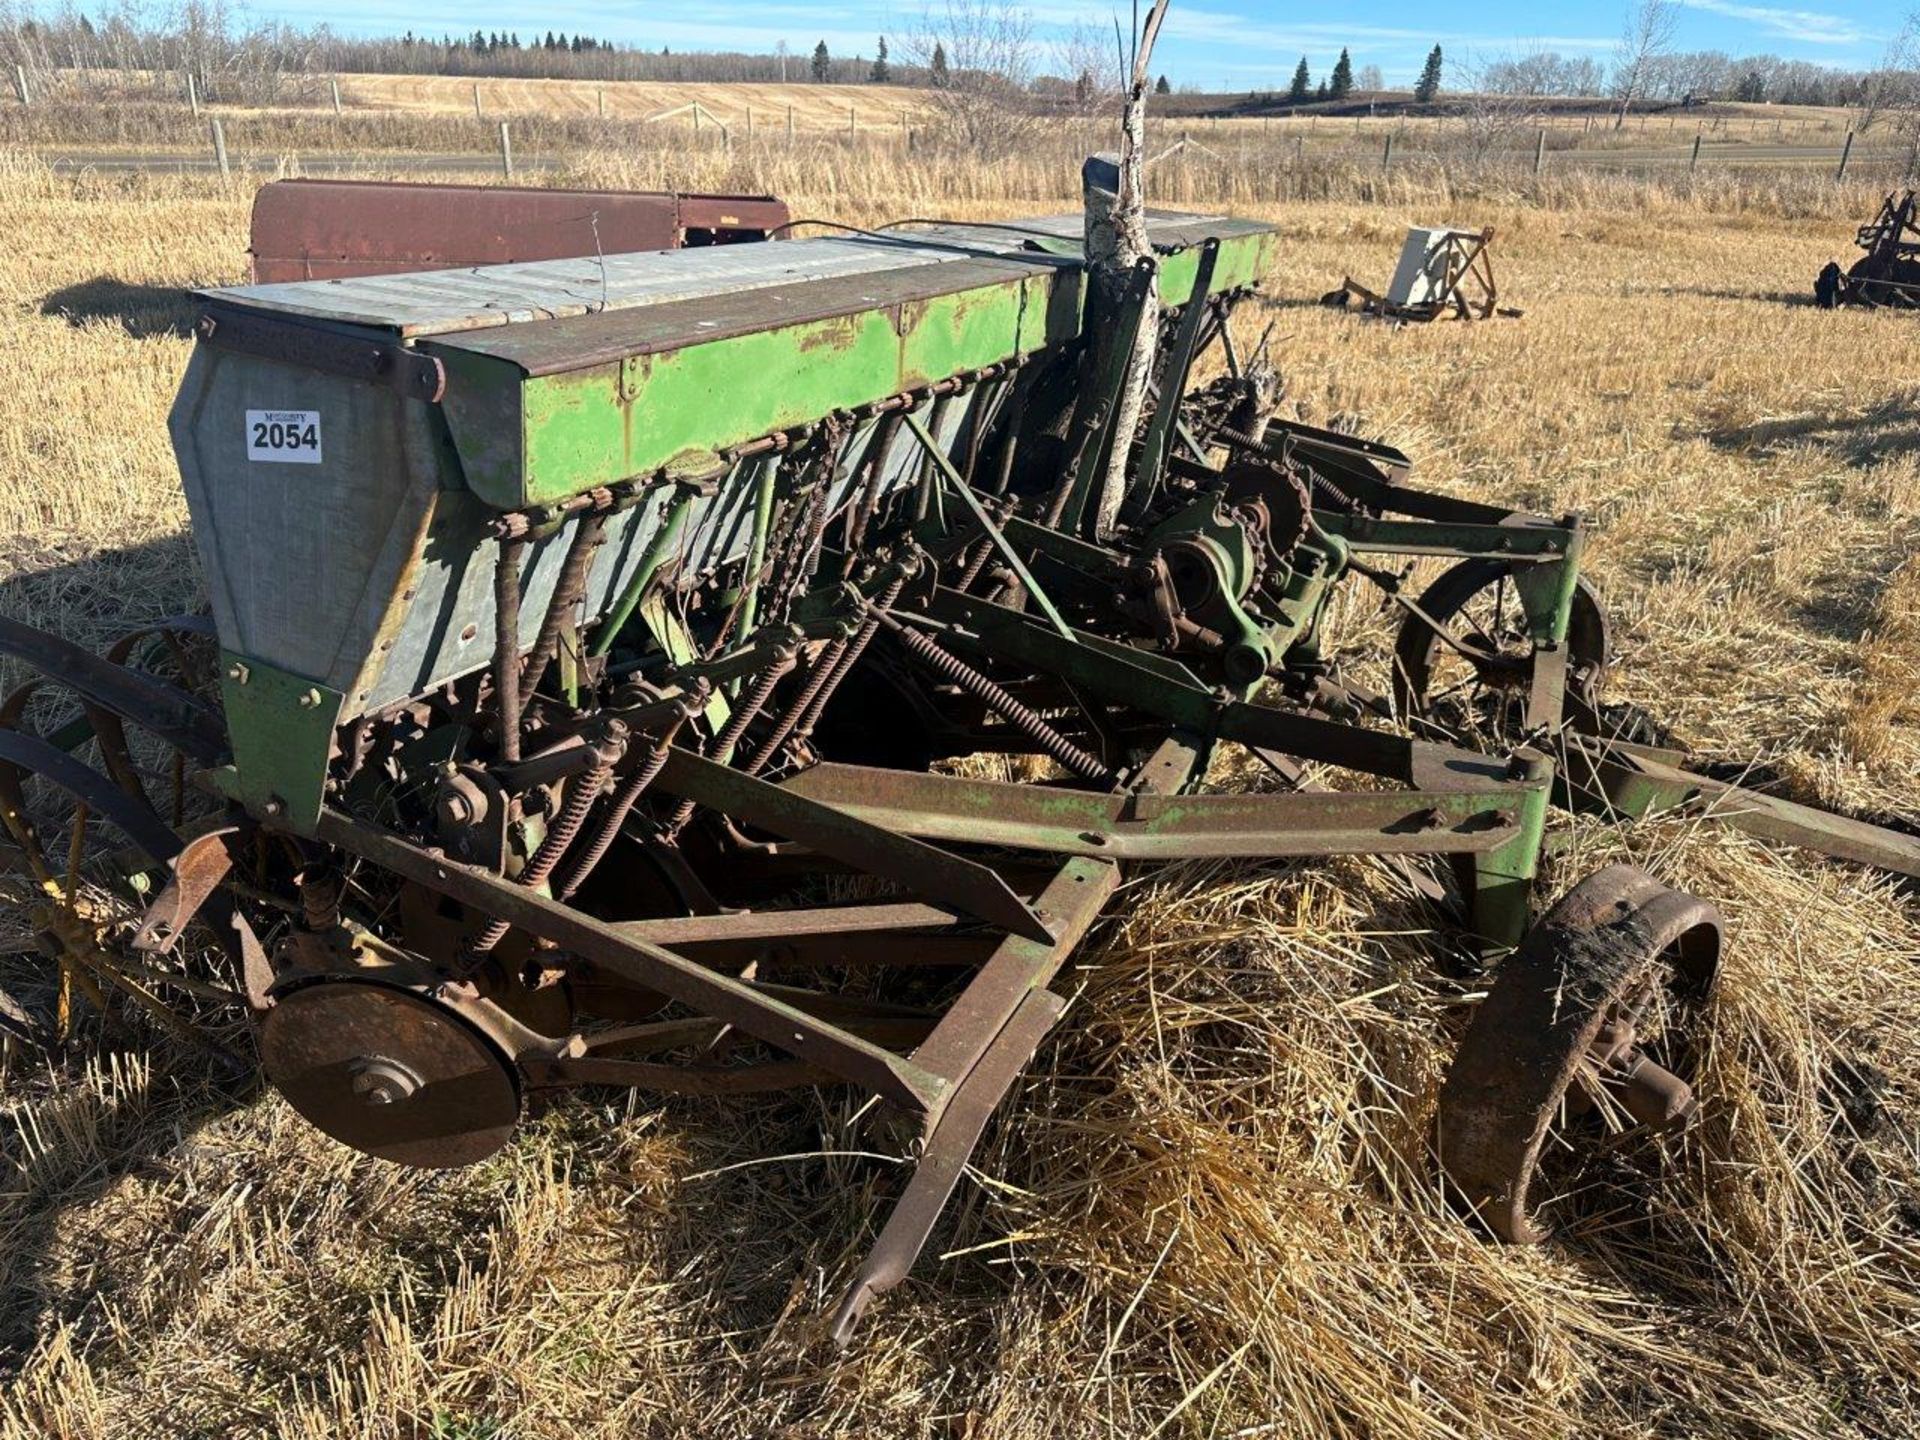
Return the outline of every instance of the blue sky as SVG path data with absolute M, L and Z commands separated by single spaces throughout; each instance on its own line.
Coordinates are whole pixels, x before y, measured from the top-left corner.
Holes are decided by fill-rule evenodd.
M 1605 59 L 1619 33 L 1627 0 L 1561 0 L 1554 4 L 1486 0 L 1470 5 L 1391 0 L 1341 6 L 1284 4 L 1277 0 L 1176 0 L 1162 36 L 1157 65 L 1176 82 L 1211 90 L 1283 85 L 1303 52 L 1319 76 L 1345 44 L 1356 66 L 1379 64 L 1389 84 L 1407 84 L 1436 40 L 1451 55 L 1492 59 L 1536 47 Z M 250 14 L 308 24 L 319 14 L 341 32 L 373 34 L 468 32 L 477 29 L 577 32 L 653 48 L 771 51 L 780 40 L 799 55 L 824 38 L 835 55 L 872 54 L 878 34 L 886 33 L 897 55 L 902 35 L 920 26 L 927 0 L 733 0 L 709 6 L 667 6 L 583 0 L 521 6 L 510 0 L 335 0 L 323 7 L 252 0 Z M 1680 49 L 1721 49 L 1733 54 L 1768 53 L 1848 67 L 1874 64 L 1899 24 L 1908 0 L 1805 0 L 1807 9 L 1732 0 L 1683 0 L 1676 44 Z M 1042 45 L 1077 21 L 1111 31 L 1113 8 L 1093 0 L 1026 0 Z

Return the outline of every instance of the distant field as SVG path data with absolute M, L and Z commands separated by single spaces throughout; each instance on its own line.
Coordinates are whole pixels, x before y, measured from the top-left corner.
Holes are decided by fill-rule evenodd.
M 744 131 L 749 110 L 755 126 L 783 130 L 790 110 L 797 131 L 847 131 L 850 111 L 858 128 L 899 127 L 903 113 L 912 124 L 926 113 L 926 93 L 905 87 L 864 85 L 608 82 L 508 79 L 472 80 L 452 77 L 348 75 L 339 81 L 345 105 L 413 114 L 472 114 L 476 82 L 483 112 L 489 116 L 537 115 L 587 118 L 600 116 L 602 95 L 607 118 L 643 120 L 697 103 L 723 124 Z M 675 118 L 691 129 L 693 119 L 688 115 Z M 793 68 L 797 74 L 805 62 L 796 59 Z

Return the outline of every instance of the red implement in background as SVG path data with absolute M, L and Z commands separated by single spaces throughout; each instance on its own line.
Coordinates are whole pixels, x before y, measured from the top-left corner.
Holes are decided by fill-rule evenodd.
M 330 279 L 762 240 L 791 219 L 787 205 L 771 197 L 419 183 L 296 179 L 273 182 L 260 188 L 253 206 L 250 253 L 254 283 Z

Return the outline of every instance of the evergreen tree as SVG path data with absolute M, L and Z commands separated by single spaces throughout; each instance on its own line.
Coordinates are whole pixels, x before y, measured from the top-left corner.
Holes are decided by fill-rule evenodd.
M 1171 93 L 1171 88 L 1166 76 L 1163 73 L 1158 79 L 1154 88 L 1154 93 L 1161 95 L 1167 95 Z
M 931 83 L 936 88 L 945 88 L 949 78 L 947 57 L 942 43 L 936 42 L 929 65 Z
M 1311 79 L 1306 57 L 1302 56 L 1293 76 L 1288 95 L 1289 101 L 1295 104 L 1304 103 L 1311 97 Z
M 889 53 L 884 35 L 879 37 L 877 54 L 870 71 L 870 83 L 879 84 L 890 83 Z
M 1427 104 L 1434 100 L 1440 89 L 1443 59 L 1442 47 L 1437 43 L 1429 53 L 1422 72 L 1415 86 L 1413 97 L 1416 103 Z
M 1328 89 L 1328 95 L 1330 99 L 1337 101 L 1346 99 L 1353 87 L 1352 67 L 1348 50 L 1343 47 L 1332 73 Z
M 811 71 L 814 82 L 823 83 L 829 78 L 831 67 L 830 55 L 826 43 L 823 38 L 817 44 L 812 54 Z
M 1316 86 L 1313 97 L 1316 102 L 1326 102 L 1329 98 L 1329 90 L 1327 82 L 1323 79 Z

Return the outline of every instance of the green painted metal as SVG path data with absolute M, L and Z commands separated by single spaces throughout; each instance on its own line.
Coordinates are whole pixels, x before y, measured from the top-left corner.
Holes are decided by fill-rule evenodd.
M 590 656 L 599 657 L 607 653 L 644 597 L 653 580 L 681 539 L 696 492 L 690 488 L 682 488 L 669 503 L 667 512 L 647 551 L 598 632 L 589 650 Z
M 1077 266 L 1051 266 L 934 295 L 919 295 L 841 314 L 805 318 L 702 340 L 685 340 L 579 366 L 530 373 L 491 337 L 446 336 L 425 343 L 448 369 L 446 413 L 468 486 L 492 506 L 512 508 L 556 502 L 591 488 L 656 473 L 687 473 L 711 468 L 725 449 L 947 378 L 1069 343 L 1081 333 L 1085 278 Z M 1256 280 L 1270 260 L 1275 237 L 1268 231 L 1223 238 L 1211 279 L 1212 292 L 1243 288 Z M 1194 289 L 1199 250 L 1190 246 L 1161 259 L 1159 281 L 1163 304 L 1182 305 Z
M 223 648 L 220 659 L 222 699 L 233 755 L 229 795 L 256 814 L 271 816 L 298 835 L 312 835 L 321 812 L 331 739 L 345 700 L 344 693 Z
M 1550 759 L 1537 751 L 1524 749 L 1514 754 L 1518 781 L 1509 810 L 1519 826 L 1512 839 L 1494 850 L 1475 856 L 1472 902 L 1472 926 L 1481 937 L 1503 947 L 1517 945 L 1530 924 L 1532 891 L 1544 840 L 1546 815 L 1552 795 L 1555 767 Z
M 740 598 L 741 612 L 735 632 L 743 637 L 752 634 L 756 618 L 761 584 L 761 572 L 765 565 L 767 548 L 772 525 L 780 458 L 778 454 L 764 456 L 757 464 L 754 529 L 743 573 L 745 590 Z
M 784 325 L 552 374 L 527 376 L 512 362 L 448 346 L 450 418 L 469 486 L 489 503 L 506 509 L 561 500 L 598 485 L 656 473 L 691 473 L 712 468 L 725 448 L 1072 339 L 1071 316 L 1052 302 L 1052 286 L 1078 283 L 1073 271 L 1049 271 L 909 303 Z
M 1519 821 L 1492 818 L 1516 808 L 1512 788 L 1495 782 L 1473 791 L 1298 792 L 1129 795 L 1031 786 L 904 771 L 883 773 L 827 763 L 794 775 L 782 787 L 830 804 L 840 811 L 918 838 L 1121 860 L 1200 858 L 1261 858 L 1352 853 L 1491 853 L 1519 838 Z
M 1277 232 L 1267 231 L 1246 235 L 1223 237 L 1209 287 L 1210 293 L 1223 293 L 1245 289 L 1263 277 L 1277 258 L 1279 239 Z M 1200 258 L 1200 247 L 1191 246 L 1160 257 L 1158 288 L 1160 302 L 1166 306 L 1184 305 L 1192 295 Z
M 1059 634 L 1071 641 L 1073 633 L 1045 591 L 1032 576 L 1025 563 L 984 509 L 977 495 L 955 468 L 917 416 L 907 412 L 903 417 L 904 422 L 924 450 L 928 459 L 945 484 L 945 488 L 961 500 L 971 515 L 1021 581 L 1032 601 Z

